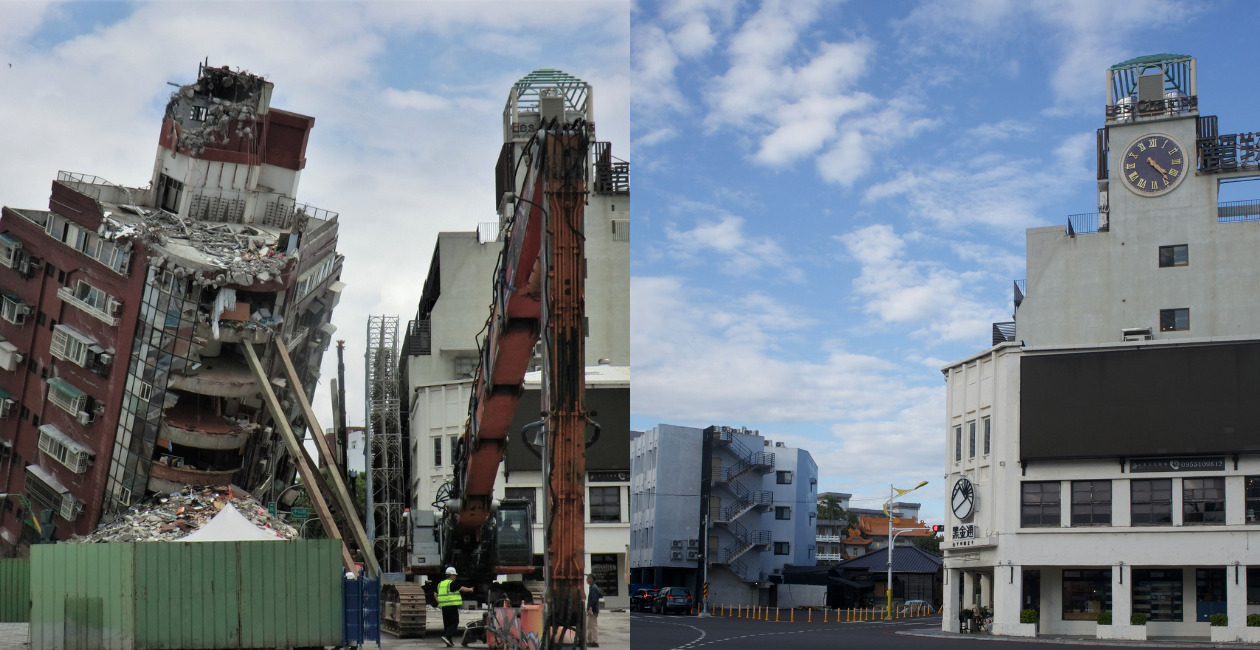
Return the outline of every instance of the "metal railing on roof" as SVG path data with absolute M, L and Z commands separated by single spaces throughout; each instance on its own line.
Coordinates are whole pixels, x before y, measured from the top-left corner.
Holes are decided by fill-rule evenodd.
M 1094 213 L 1087 213 L 1068 215 L 1068 222 L 1066 232 L 1069 236 L 1080 234 L 1098 233 L 1098 212 Z

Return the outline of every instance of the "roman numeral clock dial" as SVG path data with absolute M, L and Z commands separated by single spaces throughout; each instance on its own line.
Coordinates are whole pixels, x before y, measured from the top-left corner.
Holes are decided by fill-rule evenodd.
M 1142 136 L 1133 141 L 1123 152 L 1120 174 L 1126 187 L 1140 196 L 1158 196 L 1174 190 L 1186 173 L 1189 156 L 1180 143 L 1169 135 L 1154 133 Z

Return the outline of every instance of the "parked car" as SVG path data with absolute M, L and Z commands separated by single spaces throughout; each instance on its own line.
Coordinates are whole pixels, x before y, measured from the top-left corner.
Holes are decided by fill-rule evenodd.
M 667 615 L 671 610 L 687 613 L 693 608 L 693 598 L 689 589 L 685 587 L 667 587 L 662 589 L 657 593 L 653 603 L 653 611 Z
M 644 588 L 636 591 L 630 598 L 630 611 L 651 611 L 654 598 L 660 589 L 653 588 Z
M 922 614 L 932 614 L 934 610 L 931 604 L 924 600 L 909 600 L 904 602 L 901 606 L 897 608 L 897 614 L 902 615 L 913 614 L 917 615 Z

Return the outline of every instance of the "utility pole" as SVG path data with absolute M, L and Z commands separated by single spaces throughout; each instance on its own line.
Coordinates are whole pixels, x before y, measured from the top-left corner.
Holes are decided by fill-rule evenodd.
M 340 459 L 341 467 L 348 481 L 350 476 L 350 471 L 348 467 L 348 441 L 346 423 L 345 392 L 345 373 L 344 356 L 345 340 L 337 340 L 338 371 L 337 388 L 336 437 L 341 450 Z
M 892 611 L 893 586 L 892 581 L 892 568 L 893 550 L 895 546 L 895 536 L 911 529 L 895 529 L 894 524 L 894 518 L 892 508 L 893 501 L 896 497 L 912 492 L 928 484 L 928 481 L 924 481 L 913 488 L 906 490 L 899 490 L 890 485 L 890 497 L 884 506 L 884 510 L 888 518 L 888 547 L 886 557 L 886 571 L 887 575 L 886 594 L 887 607 L 886 614 L 891 619 Z

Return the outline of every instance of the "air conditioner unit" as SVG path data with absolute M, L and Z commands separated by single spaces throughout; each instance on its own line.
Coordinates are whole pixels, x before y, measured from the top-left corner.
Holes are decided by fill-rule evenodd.
M 688 548 L 698 548 L 698 539 L 688 539 L 686 544 Z
M 780 574 L 782 573 L 782 569 L 781 568 L 777 568 L 773 570 L 774 575 L 775 574 Z
M 671 551 L 671 560 L 683 560 L 683 555 L 682 551 Z
M 108 299 L 106 306 L 106 311 L 110 316 L 115 317 L 119 316 L 121 311 L 122 306 L 121 302 L 112 297 Z
M 94 420 L 94 414 L 87 411 L 79 411 L 76 417 L 77 422 L 82 425 L 87 425 L 91 424 Z
M 689 549 L 686 553 L 686 560 L 695 560 L 699 559 L 699 555 L 698 551 L 693 549 Z
M 15 310 L 15 314 L 20 317 L 29 316 L 32 312 L 32 308 L 30 304 L 23 303 L 16 305 Z
M 98 356 L 98 360 L 100 364 L 107 366 L 111 364 L 114 358 L 113 354 L 107 353 L 103 353 Z
M 680 549 L 683 545 L 683 540 L 676 540 L 671 540 L 671 548 Z
M 71 494 L 67 493 L 63 495 L 59 510 L 59 515 L 63 518 L 69 521 L 73 521 L 83 509 L 83 505 L 76 500 Z

